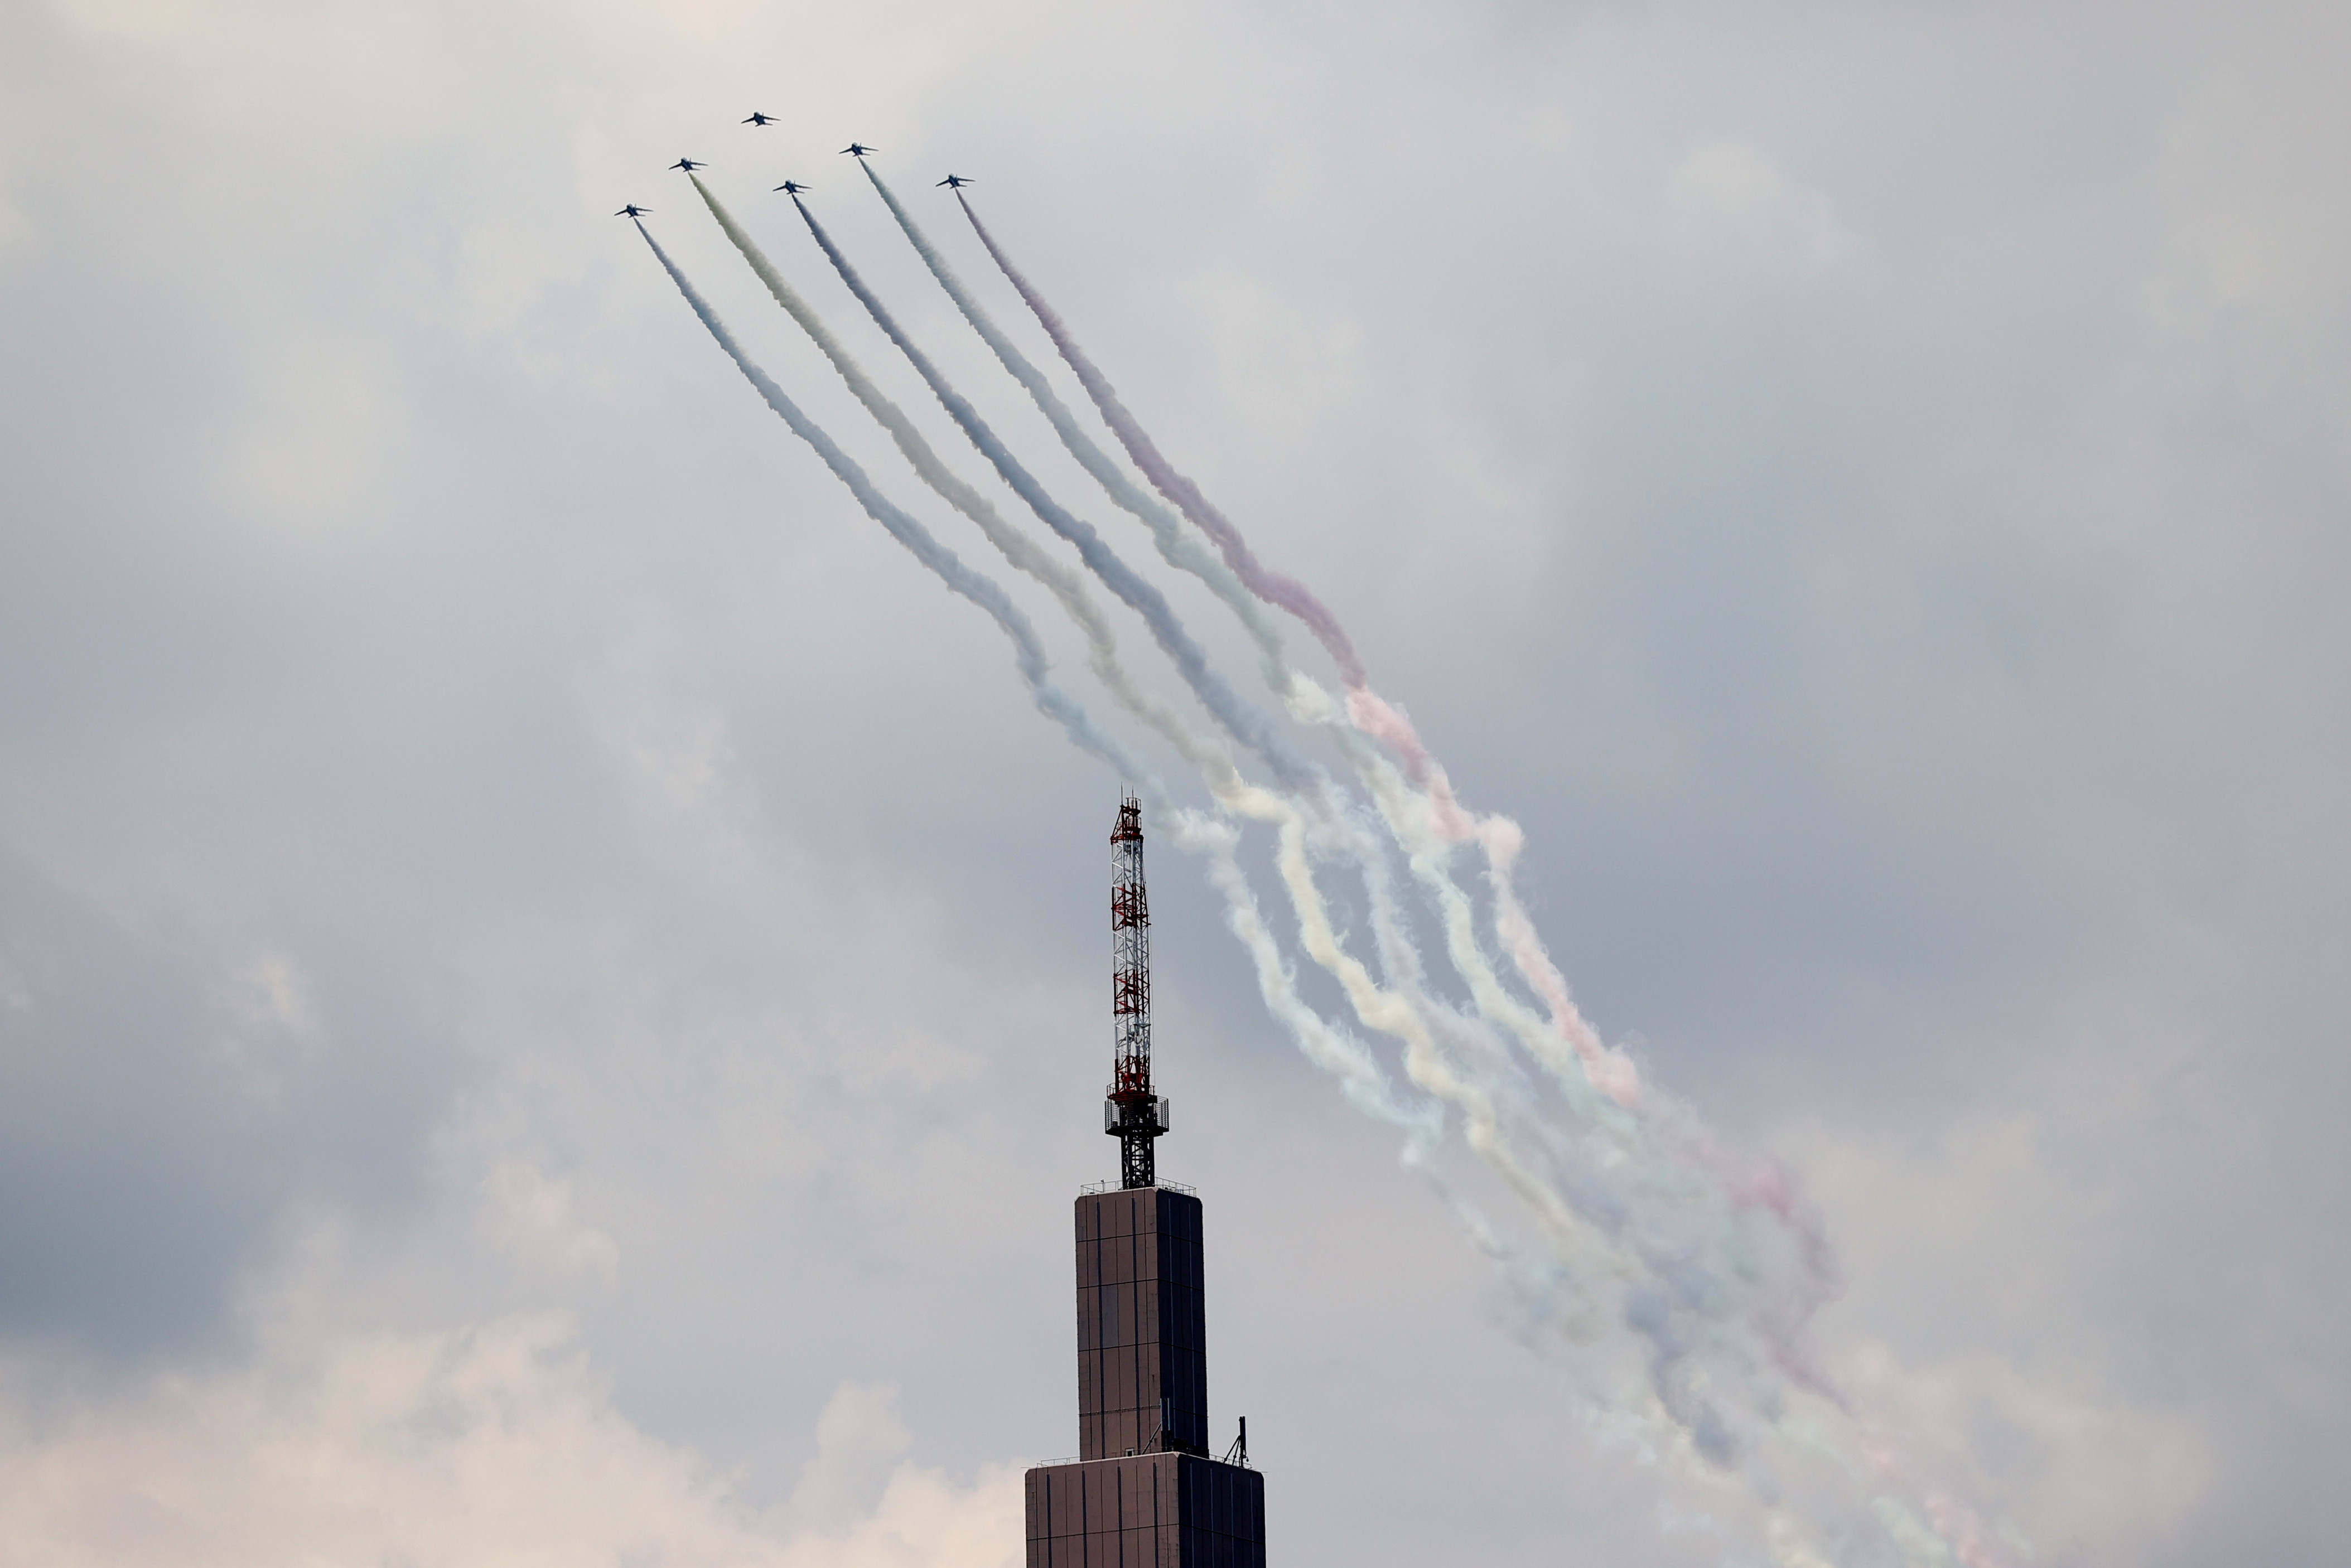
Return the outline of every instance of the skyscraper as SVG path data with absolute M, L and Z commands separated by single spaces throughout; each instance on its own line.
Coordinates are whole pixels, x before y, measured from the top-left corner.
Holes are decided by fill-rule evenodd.
M 1074 1218 L 1080 1454 L 1074 1461 L 1033 1468 L 1025 1475 L 1028 1568 L 1264 1568 L 1263 1479 L 1247 1461 L 1245 1428 L 1221 1459 L 1209 1457 L 1202 1205 L 1192 1190 L 1155 1177 L 1155 1141 L 1170 1129 L 1166 1101 L 1151 1085 L 1148 925 L 1140 804 L 1124 796 L 1113 833 L 1113 1069 L 1104 1105 L 1104 1132 L 1120 1138 L 1120 1179 L 1079 1195 Z

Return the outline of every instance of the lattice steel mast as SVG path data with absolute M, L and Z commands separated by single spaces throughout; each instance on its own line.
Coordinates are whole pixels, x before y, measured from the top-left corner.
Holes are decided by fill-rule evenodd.
M 1114 1067 L 1104 1106 L 1105 1132 L 1121 1139 L 1121 1185 L 1127 1189 L 1152 1188 L 1155 1183 L 1154 1141 L 1167 1130 L 1166 1102 L 1154 1094 L 1150 1070 L 1150 1018 L 1149 924 L 1139 800 L 1123 794 L 1112 840 L 1113 854 L 1113 892 Z

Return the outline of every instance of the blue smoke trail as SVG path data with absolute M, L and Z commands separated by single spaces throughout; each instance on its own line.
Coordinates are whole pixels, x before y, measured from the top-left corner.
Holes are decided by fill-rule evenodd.
M 770 407 L 851 491 L 863 509 L 944 582 L 945 586 L 988 613 L 1014 645 L 1016 665 L 1038 708 L 1060 723 L 1072 742 L 1134 781 L 1149 781 L 1154 776 L 1095 728 L 1081 708 L 1048 678 L 1046 657 L 1032 624 L 994 580 L 967 566 L 920 523 L 879 493 L 862 469 L 796 406 L 774 381 L 751 360 L 712 308 L 640 221 L 637 229 L 702 323 Z

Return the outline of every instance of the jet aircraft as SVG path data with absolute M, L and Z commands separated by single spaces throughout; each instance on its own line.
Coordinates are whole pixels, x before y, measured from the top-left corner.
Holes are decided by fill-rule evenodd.
M 768 116 L 761 112 L 757 111 L 739 123 L 763 127 L 777 122 L 775 117 Z
M 667 167 L 673 170 L 681 170 L 690 171 L 699 168 L 707 167 L 706 163 L 682 157 L 677 162 Z
M 789 180 L 773 190 L 796 196 L 799 192 L 810 189 L 810 186 Z
M 964 185 L 977 182 L 967 178 L 951 174 L 936 184 L 952 189 L 957 189 Z
M 627 205 L 612 215 L 623 215 L 634 218 L 650 213 L 651 209 L 643 209 L 632 203 Z
M 850 146 L 841 150 L 842 153 L 855 156 L 862 159 L 877 149 L 852 142 Z

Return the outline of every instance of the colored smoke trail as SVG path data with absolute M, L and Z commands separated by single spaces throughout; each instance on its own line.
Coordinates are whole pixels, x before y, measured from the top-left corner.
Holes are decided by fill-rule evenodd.
M 1339 721 L 1325 694 L 1289 667 L 1260 611 L 1229 570 L 1222 569 L 1180 530 L 1178 520 L 1134 486 L 1081 428 L 1036 366 L 1003 335 L 869 161 L 860 161 L 862 169 L 910 242 L 957 308 L 1048 419 L 1068 451 L 1119 504 L 1149 525 L 1165 559 L 1201 577 L 1234 612 L 1259 644 L 1270 686 L 1290 701 L 1294 715 L 1335 726 Z M 1509 1002 L 1470 935 L 1468 901 L 1439 869 L 1448 922 L 1448 951 L 1478 993 L 1481 1009 L 1491 1017 Z M 1384 941 L 1384 965 L 1392 975 L 1416 971 L 1407 942 Z M 1375 852 L 1356 857 L 1369 877 L 1380 874 Z M 1357 748 L 1347 752 L 1359 773 L 1365 773 L 1369 761 Z M 1430 865 L 1416 860 L 1416 868 L 1426 881 Z M 1384 891 L 1374 892 L 1374 909 L 1382 909 Z
M 1500 817 L 1474 818 L 1460 806 L 1444 768 L 1426 749 L 1405 713 L 1371 690 L 1364 665 L 1336 618 L 1301 582 L 1262 566 L 1238 531 L 1191 481 L 1169 463 L 1071 334 L 1059 315 L 1015 265 L 958 190 L 954 193 L 981 244 L 1040 322 L 1136 466 L 1192 523 L 1217 544 L 1228 564 L 1252 593 L 1294 616 L 1310 628 L 1338 665 L 1348 690 L 1347 712 L 1358 728 L 1382 741 L 1403 759 L 1407 776 L 1428 796 L 1438 831 L 1455 842 L 1476 839 L 1486 853 L 1496 905 L 1496 928 L 1515 967 L 1551 1011 L 1552 1030 L 1571 1047 L 1586 1079 L 1621 1103 L 1633 1105 L 1640 1094 L 1637 1071 L 1625 1054 L 1607 1046 L 1574 1005 L 1563 976 L 1551 960 L 1515 892 L 1510 875 L 1524 836 L 1515 823 Z M 1540 1049 L 1547 1060 L 1553 1056 L 1548 1044 Z
M 882 394 L 812 310 L 808 307 L 732 215 L 700 180 L 689 174 L 713 214 L 773 296 L 811 337 L 925 482 L 976 522 L 1010 561 L 1052 588 L 1093 647 L 1096 670 L 1121 702 L 1155 729 L 1199 772 L 1217 804 L 1242 815 L 1275 825 L 1287 842 L 1303 846 L 1307 826 L 1292 804 L 1248 784 L 1221 748 L 1196 734 L 1163 704 L 1138 690 L 1118 659 L 1107 623 L 1073 573 L 1039 550 L 1033 541 L 1001 521 L 987 500 L 949 472 L 896 405 Z M 1286 862 L 1294 899 L 1304 899 L 1319 929 L 1331 929 L 1325 903 L 1305 872 L 1303 847 Z M 1393 926 L 1393 911 L 1384 911 L 1386 925 Z
M 1110 622 L 1077 573 L 1047 553 L 1036 541 L 1001 518 L 988 499 L 949 470 L 900 408 L 884 395 L 703 181 L 690 171 L 688 176 L 718 224 L 772 296 L 827 358 L 855 397 L 883 428 L 925 483 L 976 524 L 1009 564 L 1046 587 L 1088 642 L 1090 668 L 1121 704 L 1167 739 L 1188 762 L 1208 768 L 1220 759 L 1219 750 L 1195 733 L 1169 706 L 1137 685 L 1121 659 Z
M 1286 787 L 1295 787 L 1305 781 L 1309 772 L 1259 711 L 1242 702 L 1208 662 L 1206 653 L 1183 627 L 1161 590 L 1133 571 L 1091 525 L 1064 510 L 1009 451 L 971 405 L 909 337 L 804 203 L 794 196 L 794 203 L 833 267 L 876 323 L 909 360 L 955 421 L 1040 520 L 1073 546 L 1099 580 L 1142 618 L 1188 687 L 1232 736 L 1265 760 Z
M 1305 852 L 1309 825 L 1292 800 L 1246 783 L 1223 750 L 1195 735 L 1165 708 L 1136 691 L 1112 654 L 1096 664 L 1114 695 L 1160 732 L 1199 773 L 1220 807 L 1274 826 L 1282 848 L 1277 864 L 1315 960 L 1339 979 L 1360 1019 L 1402 1042 L 1418 1079 L 1435 1073 L 1436 1047 L 1426 1025 L 1434 1007 L 1416 987 L 1405 996 L 1381 986 L 1341 947 Z M 1053 587 L 1066 586 L 1062 602 L 1101 649 L 1109 633 L 1087 598 L 1057 566 L 1038 556 L 1027 538 L 1002 525 L 987 502 L 947 472 L 894 405 L 880 393 L 710 192 L 696 180 L 707 206 L 778 300 L 809 332 L 926 481 L 963 509 L 1013 558 Z M 810 215 L 808 221 L 835 265 L 886 330 L 916 362 L 944 402 L 954 394 L 918 355 Z M 1393 933 L 1398 924 L 1375 863 L 1365 862 L 1381 930 Z M 1165 625 L 1187 645 L 1189 641 L 1162 597 L 1155 602 Z M 1124 571 L 1105 545 L 1085 558 L 1107 582 L 1100 556 Z M 1335 815 L 1339 807 L 1325 800 L 1324 816 Z M 1491 1117 L 1480 1110 L 1474 1121 L 1480 1126 Z
M 1263 1002 L 1307 1058 L 1338 1080 L 1344 1096 L 1368 1115 L 1407 1130 L 1406 1162 L 1416 1163 L 1441 1135 L 1441 1125 L 1424 1109 L 1400 1105 L 1373 1054 L 1357 1041 L 1303 1002 L 1238 859 L 1238 835 L 1229 824 L 1199 813 L 1178 809 L 1170 815 L 1177 846 L 1207 861 L 1208 881 L 1227 900 L 1227 926 L 1249 953 Z
M 1044 414 L 1069 452 L 1118 504 L 1145 523 L 1167 562 L 1200 577 L 1228 605 L 1259 645 L 1269 665 L 1268 682 L 1288 699 L 1304 678 L 1290 669 L 1271 628 L 1230 569 L 1221 568 L 1180 530 L 1178 520 L 1133 484 L 1078 422 L 1039 369 L 1001 331 L 869 161 L 860 161 L 860 166 L 921 258 L 960 312 Z M 1337 715 L 1316 713 L 1311 697 L 1292 711 L 1311 722 L 1332 723 Z M 1245 541 L 1226 524 L 1232 545 L 1251 562 Z M 1014 274 L 1024 293 L 1051 322 L 1059 322 Z M 1334 618 L 1314 603 L 1322 619 L 1343 640 Z M 1147 447 L 1149 439 L 1128 421 L 1134 437 Z M 1303 587 L 1266 574 L 1266 581 L 1290 582 L 1303 596 Z
M 952 589 L 988 610 L 1014 642 L 1021 674 L 1041 709 L 1060 721 L 1073 742 L 1132 780 L 1151 779 L 1150 772 L 1097 732 L 1079 707 L 1045 679 L 1043 655 L 1032 627 L 993 581 L 972 570 L 914 520 L 878 493 L 858 464 L 840 450 L 747 355 L 712 308 L 640 221 L 638 230 L 700 320 L 775 412 L 814 449 L 865 509 Z M 1233 857 L 1229 828 L 1220 848 L 1214 829 L 1200 838 L 1211 860 L 1210 879 L 1228 899 L 1228 925 L 1250 950 L 1268 1004 L 1313 1062 L 1340 1079 L 1349 1099 L 1369 1114 L 1406 1129 L 1409 1147 L 1426 1147 L 1438 1134 L 1426 1112 L 1399 1105 L 1377 1064 L 1361 1045 L 1325 1023 L 1301 1001 Z M 1284 874 L 1296 899 L 1301 877 L 1326 941 L 1334 940 L 1305 869 L 1302 818 L 1286 803 L 1242 784 L 1228 761 L 1211 786 L 1228 807 L 1280 824 L 1285 844 Z M 794 296 L 769 265 L 760 274 L 781 300 Z M 740 231 L 705 191 L 714 213 L 732 234 Z M 745 254 L 758 271 L 766 259 L 746 242 Z
M 1069 452 L 1116 504 L 1149 528 L 1163 560 L 1201 580 L 1236 616 L 1259 649 L 1270 683 L 1279 694 L 1288 692 L 1290 673 L 1276 631 L 1233 573 L 1182 530 L 1180 520 L 1132 483 L 1115 462 L 1083 429 L 1035 364 L 1004 335 L 868 161 L 860 160 L 860 166 L 915 250 L 965 317 L 1044 415 Z
M 1416 992 L 1407 944 L 1396 940 L 1392 910 L 1375 909 L 1390 985 L 1383 988 L 1339 940 L 1307 866 L 1301 825 L 1290 814 L 1270 812 L 1254 802 L 1244 814 L 1280 823 L 1277 865 L 1301 922 L 1301 940 L 1310 957 L 1339 981 L 1359 1019 L 1404 1044 L 1407 1071 L 1416 1082 L 1464 1111 L 1470 1140 L 1557 1235 L 1571 1228 L 1570 1205 L 1541 1180 L 1499 1139 L 1492 1094 L 1456 1074 L 1436 1044 L 1430 1023 L 1436 1008 Z M 1513 1033 L 1545 1055 L 1558 1038 L 1508 996 L 1478 949 L 1468 900 L 1442 872 L 1443 848 L 1393 787 L 1378 792 L 1392 829 L 1407 846 L 1415 873 L 1438 899 L 1445 919 L 1448 954 L 1470 983 L 1480 1012 L 1510 1026 Z M 810 227 L 850 286 L 903 349 L 910 347 L 811 216 Z M 1357 764 L 1394 781 L 1393 770 L 1358 752 Z M 937 392 L 942 388 L 926 362 L 910 353 Z M 1440 816 L 1449 803 L 1440 796 L 1435 805 Z M 1603 1223 L 1617 1220 L 1603 1203 Z M 1580 1084 L 1583 1075 L 1562 1075 L 1563 1082 Z M 1374 888 L 1375 908 L 1384 900 Z
M 1287 799 L 1249 785 L 1232 808 L 1278 824 L 1276 867 L 1298 915 L 1303 949 L 1339 981 L 1359 1019 L 1403 1042 L 1405 1073 L 1419 1090 L 1462 1113 L 1468 1147 L 1533 1215 L 1542 1246 L 1522 1253 L 1457 1202 L 1454 1208 L 1537 1320 L 1571 1346 L 1589 1409 L 1601 1420 L 1620 1420 L 1652 1451 L 1699 1477 L 1741 1480 L 1782 1568 L 1815 1568 L 1825 1562 L 1995 1564 L 1999 1549 L 1946 1498 L 1896 1474 L 1871 1433 L 1856 1448 L 1830 1438 L 1787 1408 L 1786 1384 L 1829 1396 L 1833 1409 L 1846 1411 L 1805 1351 L 1802 1333 L 1830 1274 L 1818 1227 L 1777 1168 L 1734 1161 L 1685 1107 L 1653 1090 L 1628 1109 L 1572 1094 L 1581 1075 L 1551 1075 L 1574 1115 L 1551 1117 L 1539 1087 L 1421 993 L 1408 935 L 1396 927 L 1384 884 L 1364 862 L 1385 986 L 1347 951 L 1312 884 L 1307 822 Z M 1303 1004 L 1238 868 L 1234 829 L 1204 817 L 1178 818 L 1178 843 L 1203 856 L 1275 1017 L 1359 1107 L 1407 1129 L 1407 1158 L 1424 1158 L 1433 1140 L 1426 1115 L 1396 1101 L 1371 1053 Z M 1468 834 L 1445 814 L 1451 792 L 1409 791 L 1393 765 L 1360 740 L 1358 762 L 1416 877 L 1425 877 Z M 1443 909 L 1449 950 L 1477 947 L 1465 900 Z M 756 387 L 763 383 L 664 255 L 664 265 Z M 1344 806 L 1328 803 L 1321 831 L 1353 848 Z M 1481 995 L 1479 1010 L 1521 1037 L 1525 1020 Z M 1856 1505 L 1851 1490 L 1872 1469 L 1907 1497 L 1878 1489 Z M 1487 834 L 1479 840 L 1506 870 L 1517 839 Z
M 1260 647 L 1270 685 L 1292 703 L 1293 713 L 1311 714 L 1328 703 L 1313 701 L 1322 693 L 1301 690 L 1307 679 L 1290 670 L 1257 605 L 1228 569 L 1222 569 L 1180 530 L 1178 520 L 1134 486 L 1078 422 L 1037 367 L 1001 332 L 869 161 L 859 161 L 861 168 L 916 252 L 960 312 L 1046 417 L 1068 451 L 1120 505 L 1150 526 L 1165 560 L 1198 576 L 1230 607 Z M 1435 891 L 1446 914 L 1449 953 L 1488 1016 L 1503 1016 L 1523 1034 L 1533 1020 L 1509 1000 L 1476 947 L 1468 902 L 1439 865 L 1422 857 L 1414 861 L 1416 874 Z M 1408 946 L 1390 942 L 1383 967 L 1409 966 Z M 1353 748 L 1347 753 L 1360 774 L 1366 772 L 1370 760 Z M 1227 532 L 1243 553 L 1248 547 L 1227 524 Z M 1322 620 L 1336 631 L 1336 619 L 1322 610 Z M 1133 433 L 1146 445 L 1149 440 L 1136 427 Z M 1373 862 L 1358 857 L 1369 873 Z M 1336 713 L 1321 722 L 1336 722 Z
M 1073 743 L 1134 779 L 1146 778 L 1148 772 L 1095 728 L 1081 708 L 1049 679 L 1045 657 L 1032 624 L 995 581 L 967 566 L 916 521 L 879 493 L 860 466 L 830 440 L 745 353 L 727 327 L 640 221 L 636 228 L 704 326 L 770 407 L 798 436 L 810 445 L 865 510 L 949 588 L 988 613 L 1014 645 L 1016 666 L 1040 710 L 1059 722 Z
M 1081 427 L 1040 371 L 999 330 L 869 161 L 860 161 L 862 169 L 923 261 L 965 317 L 1042 411 L 1070 452 L 1121 506 L 1146 523 L 1168 562 L 1199 576 L 1226 602 L 1258 642 L 1274 690 L 1292 700 L 1294 712 L 1311 713 L 1329 700 L 1290 668 L 1260 612 L 1236 578 L 1198 548 L 1166 509 L 1138 490 Z M 1479 993 L 1481 1008 L 1491 1016 L 1507 1001 L 1469 934 L 1468 902 L 1447 878 L 1448 917 L 1449 951 Z M 1383 929 L 1383 966 L 1392 978 L 1407 977 L 1409 991 L 1423 993 L 1410 944 L 1400 938 L 1384 885 L 1372 891 L 1375 919 Z M 1355 855 L 1368 879 L 1384 876 L 1376 851 Z M 1349 752 L 1360 773 L 1367 766 L 1364 756 Z M 1426 862 L 1416 862 L 1426 881 Z
M 1240 704 L 1156 588 L 1135 575 L 1089 525 L 1061 509 L 907 336 L 807 207 L 794 197 L 804 221 L 844 282 L 914 367 L 967 434 L 1047 524 L 1075 545 L 1098 577 L 1142 617 L 1201 701 L 1234 736 L 1268 759 L 1288 794 L 1322 802 L 1325 818 L 1339 815 L 1326 784 L 1270 732 L 1262 716 Z M 1341 944 L 1312 877 L 1306 848 L 1307 824 L 1295 806 L 1274 794 L 1241 784 L 1237 776 L 1220 776 L 1214 758 L 1193 757 L 1221 805 L 1277 826 L 1278 865 L 1310 955 L 1338 981 L 1360 1020 L 1402 1043 L 1416 1082 L 1442 1078 L 1441 1056 L 1427 1024 L 1431 1004 L 1420 996 L 1381 984 Z M 1491 1112 L 1471 1095 L 1464 1106 L 1470 1115 L 1473 1138 L 1481 1138 Z M 1382 910 L 1384 922 L 1395 925 L 1393 910 Z
M 1483 1015 L 1504 1024 L 1550 1072 L 1604 1146 L 1595 1149 L 1558 1136 L 1537 1140 L 1554 1160 L 1552 1193 L 1613 1242 L 1594 1250 L 1562 1230 L 1556 1207 L 1534 1205 L 1558 1260 L 1583 1254 L 1587 1277 L 1548 1275 L 1536 1293 L 1550 1314 L 1585 1317 L 1594 1306 L 1590 1276 L 1612 1276 L 1622 1288 L 1622 1324 L 1650 1347 L 1646 1379 L 1653 1416 L 1687 1441 L 1701 1469 L 1742 1469 L 1779 1423 L 1774 1397 L 1757 1381 L 1775 1372 L 1851 1413 L 1813 1359 L 1802 1335 L 1814 1309 L 1834 1291 L 1834 1268 L 1817 1220 L 1777 1166 L 1732 1158 L 1686 1108 L 1643 1087 L 1631 1061 L 1604 1044 L 1580 1012 L 1515 891 L 1512 875 L 1525 840 L 1513 821 L 1468 814 L 1404 712 L 1371 690 L 1361 660 L 1335 618 L 1301 583 L 1266 570 L 1226 517 L 1162 456 L 1054 312 L 1013 265 L 959 192 L 956 192 L 979 239 L 1055 343 L 1136 465 L 1219 549 L 1243 584 L 1308 625 L 1337 662 L 1347 682 L 1346 713 L 1355 727 L 1394 751 L 1416 791 L 1408 798 L 1382 760 L 1350 751 L 1418 880 L 1438 902 L 1449 954 Z M 1469 908 L 1444 869 L 1449 846 L 1475 841 L 1484 852 L 1494 898 L 1494 932 L 1516 971 L 1551 1012 L 1547 1027 L 1501 989 L 1479 951 Z M 1974 1521 L 1945 1526 L 1949 1501 L 1929 1495 L 1919 1511 L 1884 1497 L 1876 1500 L 1892 1534 L 1934 1542 L 1938 1532 L 1970 1563 L 1997 1560 Z M 1792 1252 L 1777 1278 L 1760 1281 L 1707 1265 L 1705 1259 L 1736 1260 L 1749 1215 L 1759 1215 Z M 1472 1113 L 1472 1145 L 1523 1198 L 1531 1155 L 1507 1149 L 1508 1129 Z M 1774 1552 L 1792 1565 L 1812 1555 L 1774 1509 Z M 1749 1475 L 1755 1496 L 1772 1497 L 1779 1484 L 1766 1474 Z M 1599 1108 L 1573 1092 L 1586 1083 L 1613 1103 Z M 1452 1100 L 1447 1085 L 1414 1080 Z
M 924 262 L 958 309 L 1048 419 L 1065 446 L 1114 500 L 1150 526 L 1165 559 L 1201 576 L 1235 612 L 1257 640 L 1267 663 L 1269 681 L 1302 717 L 1328 705 L 1302 677 L 1290 670 L 1253 602 L 1228 571 L 1220 570 L 1179 530 L 1176 519 L 1138 490 L 1081 428 L 1034 364 L 1001 333 L 870 162 L 861 161 L 861 167 Z M 1500 1017 L 1543 1051 L 1549 1043 L 1534 1040 L 1541 1027 L 1505 993 L 1476 945 L 1468 903 L 1437 860 L 1422 856 L 1413 861 L 1416 875 L 1436 896 L 1446 916 L 1448 954 L 1472 989 L 1480 1008 L 1489 1017 Z M 1383 960 L 1392 975 L 1409 967 L 1408 945 L 1388 942 Z M 1348 748 L 1349 759 L 1366 778 L 1371 761 L 1357 749 Z M 1400 839 L 1408 832 L 1398 820 L 1394 806 L 1383 806 Z M 1225 530 L 1239 551 L 1248 548 L 1228 524 Z M 1336 629 L 1335 618 L 1315 606 L 1324 623 Z M 1135 439 L 1148 446 L 1148 439 L 1128 421 Z M 1373 861 L 1358 857 L 1370 874 Z M 1321 720 L 1335 723 L 1335 712 Z
M 1284 787 L 1280 794 L 1244 785 L 1208 758 L 1201 770 L 1220 806 L 1276 826 L 1276 867 L 1299 923 L 1301 943 L 1310 957 L 1336 980 L 1358 1020 L 1400 1043 L 1408 1077 L 1463 1112 L 1466 1139 L 1552 1229 L 1564 1231 L 1573 1224 L 1566 1207 L 1497 1135 L 1499 1112 L 1485 1088 L 1458 1074 L 1437 1038 L 1438 1008 L 1417 985 L 1417 965 L 1400 961 L 1399 922 L 1374 864 L 1378 851 L 1357 841 L 1350 845 L 1364 869 L 1379 929 L 1385 935 L 1387 985 L 1345 949 L 1311 874 L 1306 818 L 1285 794 L 1318 802 L 1324 820 L 1334 823 L 1345 814 L 1327 783 L 1291 755 L 1256 712 L 1239 704 L 1156 588 L 1135 575 L 1091 527 L 1060 507 L 901 328 L 803 202 L 794 202 L 835 270 L 970 438 L 1049 526 L 1074 545 L 1096 576 L 1142 616 L 1195 692 L 1231 733 L 1268 760 Z

